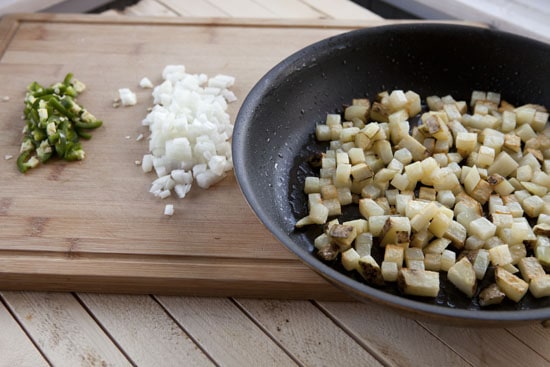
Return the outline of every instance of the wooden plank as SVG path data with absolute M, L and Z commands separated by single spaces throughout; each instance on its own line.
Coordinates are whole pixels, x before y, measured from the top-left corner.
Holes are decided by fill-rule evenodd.
M 487 23 L 498 29 L 519 34 L 540 40 L 550 44 L 550 25 L 548 22 L 550 15 L 550 8 L 547 1 L 543 0 L 531 1 L 533 0 L 507 0 L 505 5 L 501 0 L 450 0 L 443 3 L 438 0 L 415 0 L 405 6 L 411 6 L 420 5 L 429 9 L 434 9 L 444 14 L 448 14 L 451 19 L 462 19 Z
M 36 344 L 51 364 L 61 367 L 65 366 L 70 367 L 83 365 L 94 366 L 131 366 L 131 364 L 111 340 L 101 329 L 93 319 L 70 293 L 58 293 L 2 292 L 2 296 L 19 321 L 33 338 Z
M 208 0 L 212 5 L 218 8 L 231 17 L 236 18 L 276 18 L 276 15 L 266 8 L 259 4 L 253 0 L 234 0 L 218 1 Z
M 229 299 L 215 298 L 173 297 L 162 296 L 157 298 L 170 314 L 218 365 L 231 366 L 296 366 L 295 362 L 267 335 L 253 322 Z
M 393 311 L 388 310 L 374 303 L 340 302 L 318 302 L 317 305 L 333 319 L 336 324 L 351 334 L 369 350 L 390 365 L 401 366 L 423 365 L 428 366 L 440 365 L 445 366 L 467 366 L 471 365 L 446 344 L 433 335 L 417 322 L 409 318 L 404 317 Z
M 346 365 L 355 366 L 377 366 L 382 365 L 378 358 L 372 355 L 343 330 L 336 325 L 325 315 L 311 303 L 306 301 L 294 301 L 237 299 L 242 308 L 297 360 L 303 365 L 310 366 L 332 366 L 341 365 L 344 360 Z
M 320 19 L 328 16 L 326 14 L 318 11 L 300 0 L 280 0 L 276 1 L 268 0 L 254 0 L 270 11 L 276 16 L 280 18 L 285 18 L 289 19 L 294 18 L 316 18 Z
M 33 367 L 48 366 L 48 363 L 36 348 L 31 341 L 12 316 L 9 311 L 1 302 L 0 304 L 0 353 L 1 365 L 6 366 Z
M 116 341 L 118 345 L 135 365 L 142 366 L 157 366 L 161 360 L 163 365 L 174 366 L 183 364 L 193 366 L 213 366 L 214 364 L 197 346 L 193 341 L 165 311 L 149 296 L 107 295 L 80 293 L 78 296 L 106 332 Z
M 214 3 L 207 0 L 157 0 L 158 1 L 176 13 L 182 16 L 203 17 L 229 17 L 229 14 L 221 9 Z
M 7 0 L 3 0 L 0 4 L 0 16 L 6 14 L 12 13 L 31 12 L 37 12 L 47 8 L 63 2 L 64 0 Z
M 377 20 L 382 19 L 382 17 L 351 1 L 345 0 L 333 1 L 335 0 L 304 0 L 302 1 L 315 9 L 325 14 L 330 17 L 338 19 L 354 19 Z
M 119 13 L 130 16 L 152 16 L 150 15 L 159 16 L 176 16 L 187 15 L 189 14 L 173 12 L 175 11 L 158 1 L 152 0 L 141 0 L 133 5 L 125 7 L 123 11 Z
M 517 327 L 506 329 L 520 341 L 528 346 L 548 361 L 550 361 L 550 348 L 548 348 L 549 343 L 550 339 L 550 327 L 545 327 L 541 324 L 533 324 L 525 326 Z
M 535 351 L 529 346 L 522 342 L 518 342 L 517 338 L 505 329 L 499 328 L 465 328 L 446 326 L 441 324 L 429 323 L 422 323 L 428 330 L 474 366 L 516 366 L 520 365 L 525 366 L 543 366 L 548 365 L 549 360 L 545 358 Z M 546 347 L 548 347 L 548 339 L 545 339 Z

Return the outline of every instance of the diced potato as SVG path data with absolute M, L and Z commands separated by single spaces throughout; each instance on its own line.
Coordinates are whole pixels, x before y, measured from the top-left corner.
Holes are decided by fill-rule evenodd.
M 394 90 L 390 93 L 389 100 L 389 104 L 391 111 L 395 111 L 403 109 L 407 106 L 408 102 L 407 98 L 403 90 Z
M 467 170 L 467 173 L 463 180 L 465 191 L 469 194 L 471 194 L 474 190 L 478 184 L 481 179 L 479 172 L 476 166 L 474 166 L 470 168 L 472 169 Z
M 510 244 L 520 243 L 526 240 L 535 240 L 536 237 L 526 218 L 521 217 L 519 218 L 514 218 L 514 222 L 511 228 L 512 235 Z
M 419 142 L 410 135 L 405 135 L 397 145 L 398 149 L 405 148 L 411 153 L 414 160 L 416 161 L 420 161 L 424 159 L 426 154 L 426 148 Z
M 368 219 L 369 227 L 369 231 L 371 232 L 373 236 L 378 237 L 382 232 L 387 220 L 389 217 L 389 215 L 379 215 L 375 216 L 370 216 Z
M 452 192 L 461 192 L 460 183 L 458 178 L 451 168 L 447 167 L 443 167 L 435 171 L 432 175 L 433 185 L 435 190 L 439 191 L 448 190 Z
M 523 142 L 526 142 L 531 139 L 536 138 L 536 133 L 533 129 L 529 124 L 525 124 L 521 125 L 515 129 L 515 134 L 520 137 Z
M 385 164 L 387 164 L 391 162 L 393 158 L 393 152 L 392 147 L 390 142 L 386 140 L 379 140 L 374 143 L 374 144 L 373 148 L 378 157 L 380 157 Z
M 493 148 L 483 145 L 479 147 L 477 159 L 477 165 L 483 167 L 489 167 L 493 162 L 495 158 L 495 151 Z
M 461 249 L 464 247 L 464 243 L 466 239 L 467 233 L 465 227 L 456 221 L 452 221 L 444 235 L 444 238 L 447 238 L 451 240 L 453 244 L 457 249 Z
M 496 283 L 492 283 L 492 284 L 482 290 L 479 295 L 479 302 L 482 307 L 491 305 L 500 304 L 504 299 L 506 295 L 499 288 Z
M 543 203 L 542 204 L 542 200 L 540 197 L 544 196 L 548 192 L 548 188 L 545 187 L 531 182 L 522 181 L 521 184 L 523 187 L 533 195 L 537 196 L 536 202 L 530 202 L 529 206 L 532 206 L 537 209 L 534 210 L 539 210 Z
M 537 245 L 534 252 L 536 257 L 541 264 L 545 267 L 550 267 L 550 244 L 546 243 L 543 245 Z
M 361 219 L 356 219 L 343 222 L 344 223 L 341 224 L 355 227 L 356 232 L 357 236 L 365 232 L 368 232 L 368 220 L 364 219 L 359 218 Z
M 398 277 L 399 269 L 396 263 L 394 262 L 383 261 L 381 265 L 381 273 L 384 280 L 384 281 L 389 282 L 393 282 L 397 281 Z
M 486 240 L 491 237 L 495 235 L 496 231 L 496 226 L 485 217 L 481 217 L 472 221 L 469 226 L 469 233 L 483 240 Z
M 517 265 L 520 259 L 525 257 L 527 254 L 527 250 L 524 244 L 523 243 L 519 243 L 517 244 L 513 244 L 509 245 L 509 250 L 512 257 L 512 259 L 511 264 L 516 265 Z
M 518 261 L 518 266 L 521 273 L 522 277 L 525 281 L 529 282 L 534 279 L 545 274 L 545 272 L 542 266 L 536 257 L 524 257 Z
M 331 242 L 331 240 L 326 233 L 322 233 L 321 235 L 317 236 L 314 240 L 314 247 L 319 250 L 320 249 L 329 246 Z
M 413 91 L 409 90 L 405 92 L 405 96 L 407 99 L 407 103 L 406 108 L 410 117 L 412 117 L 416 115 L 421 112 L 421 100 L 420 95 Z M 548 117 L 545 118 L 548 119 Z
M 374 176 L 374 172 L 373 171 L 367 164 L 363 162 L 364 163 L 358 163 L 353 165 L 350 170 L 350 174 L 353 178 L 355 180 L 361 181 L 372 177 Z
M 405 266 L 409 268 L 414 266 L 415 263 L 423 263 L 424 259 L 424 254 L 422 251 L 422 249 L 413 247 L 408 247 L 410 248 L 405 249 L 405 254 L 404 258 L 405 262 Z
M 341 254 L 341 258 L 342 264 L 346 270 L 350 271 L 358 268 L 359 260 L 360 257 L 358 253 L 353 248 L 349 248 L 349 249 L 345 251 Z
M 489 251 L 482 249 L 480 249 L 477 253 L 477 254 L 472 264 L 475 273 L 478 280 L 482 280 L 484 277 L 489 266 L 490 260 L 490 258 Z
M 436 111 L 443 110 L 444 104 L 440 97 L 435 95 L 431 96 L 426 97 L 426 102 L 428 106 L 431 111 Z
M 396 150 L 394 154 L 394 158 L 398 160 L 405 165 L 411 163 L 413 159 L 412 155 L 409 150 L 405 148 L 401 148 L 401 149 Z
M 529 285 L 529 289 L 532 295 L 537 298 L 545 297 L 550 296 L 550 274 L 546 274 L 535 278 L 531 280 Z
M 423 210 L 412 217 L 410 221 L 411 227 L 416 231 L 420 231 L 423 229 L 427 228 L 431 220 L 438 212 L 438 207 L 435 202 L 431 202 L 425 206 Z
M 476 250 L 480 249 L 484 246 L 486 241 L 472 235 L 473 236 L 468 236 L 465 242 L 464 249 L 467 250 Z
M 358 254 L 362 257 L 366 256 L 371 254 L 371 252 L 373 244 L 373 237 L 372 233 L 368 232 L 364 232 L 357 235 L 355 242 L 354 247 Z
M 441 270 L 443 271 L 447 271 L 455 264 L 456 260 L 456 253 L 453 251 L 447 249 L 446 248 L 441 255 Z
M 359 134 L 360 128 L 355 126 L 351 126 L 349 127 L 344 127 L 340 133 L 340 137 L 339 140 L 343 143 L 354 142 L 355 137 L 358 132 Z
M 409 295 L 425 297 L 436 297 L 439 292 L 439 273 L 433 271 L 403 268 L 399 271 L 398 278 L 398 286 L 402 292 Z
M 531 122 L 531 126 L 535 131 L 540 132 L 544 131 L 545 128 L 549 118 L 549 113 L 545 111 L 536 111 Z
M 446 215 L 440 211 L 433 218 L 430 223 L 428 228 L 430 232 L 434 234 L 437 238 L 442 238 L 450 227 L 453 218 Z
M 380 205 L 376 203 L 376 201 L 370 198 L 363 198 L 359 200 L 359 210 L 361 214 L 364 217 L 368 219 L 369 218 L 373 216 L 381 216 L 385 215 L 385 211 L 384 210 Z
M 515 112 L 511 111 L 503 111 L 502 116 L 502 118 L 501 131 L 505 132 L 509 132 L 513 131 L 516 127 L 516 116 Z
M 338 165 L 337 165 L 335 174 L 334 181 L 335 186 L 340 187 L 349 187 L 351 184 L 351 164 L 340 164 Z
M 372 148 L 373 143 L 373 139 L 369 138 L 363 131 L 361 131 L 355 135 L 354 142 L 357 148 L 363 149 L 363 150 Z
M 397 264 L 398 268 L 401 268 L 403 264 L 404 256 L 404 248 L 400 246 L 391 244 L 387 244 L 385 248 L 384 255 L 384 262 L 393 262 Z
M 489 176 L 497 173 L 504 177 L 508 176 L 518 168 L 519 164 L 506 152 L 503 151 L 498 154 L 493 163 L 488 169 Z
M 379 264 L 376 261 L 371 255 L 361 257 L 358 261 L 358 269 L 359 274 L 363 277 L 368 284 L 377 285 L 383 285 L 384 281 Z
M 320 185 L 320 181 L 319 177 L 309 176 L 305 178 L 304 191 L 306 194 L 315 193 L 319 193 L 321 188 Z
M 411 181 L 406 173 L 402 174 L 398 174 L 400 173 L 394 175 L 391 181 L 391 185 L 397 189 L 403 191 L 407 190 L 411 185 Z M 416 182 L 414 182 L 414 186 L 416 186 Z
M 502 245 L 496 246 L 490 249 L 489 252 L 489 256 L 492 264 L 496 266 L 508 264 L 512 262 L 512 258 L 508 245 L 504 244 Z
M 439 190 L 437 193 L 437 201 L 449 208 L 453 207 L 455 203 L 456 199 L 456 198 L 452 190 Z
M 506 294 L 507 297 L 516 302 L 519 302 L 527 292 L 529 288 L 529 284 L 520 278 L 509 272 L 500 267 L 496 267 L 495 272 L 495 281 L 501 291 Z
M 434 173 L 438 171 L 440 167 L 437 161 L 433 157 L 429 157 L 424 159 L 421 163 L 422 169 L 422 175 L 419 180 L 425 185 L 433 186 L 434 180 Z
M 513 217 L 511 213 L 512 212 L 508 213 L 494 213 L 491 215 L 493 224 L 497 226 L 497 230 L 501 228 L 511 228 L 513 224 Z
M 448 270 L 447 275 L 448 280 L 454 285 L 462 292 L 471 298 L 474 295 L 477 288 L 476 274 L 471 263 L 467 257 L 463 257 L 458 261 Z
M 478 183 L 471 193 L 470 194 L 473 198 L 477 200 L 483 205 L 487 202 L 493 190 L 493 189 L 489 183 L 483 179 L 479 179 Z
M 319 141 L 330 141 L 332 136 L 330 126 L 329 126 L 325 124 L 320 124 L 316 126 L 316 132 L 315 130 L 316 138 Z
M 365 185 L 361 191 L 361 196 L 364 198 L 370 198 L 374 199 L 381 196 L 382 194 L 382 189 L 373 183 L 369 183 Z
M 463 157 L 468 155 L 475 150 L 478 142 L 478 137 L 477 133 L 463 132 L 459 132 L 456 138 L 455 145 L 459 154 L 463 156 Z
M 328 231 L 328 235 L 334 243 L 338 245 L 341 251 L 344 251 L 351 247 L 352 242 L 354 241 L 357 235 L 356 228 L 353 226 L 340 224 L 331 225 Z
M 357 118 L 364 122 L 367 122 L 369 114 L 370 102 L 369 104 L 359 105 L 352 105 L 345 108 L 344 113 L 344 119 L 348 121 L 352 121 L 355 118 Z
M 341 215 L 342 213 L 340 201 L 339 202 L 338 198 L 333 198 L 335 199 L 329 199 L 323 200 L 323 205 L 329 210 L 328 215 L 329 216 L 334 216 Z
M 325 185 L 321 187 L 320 188 L 320 193 L 323 200 L 336 199 L 338 198 L 338 191 L 335 185 L 329 184 L 330 185 Z
M 353 202 L 353 198 L 351 190 L 349 187 L 338 187 L 337 190 L 337 199 L 342 206 L 351 204 Z
M 410 239 L 411 226 L 408 217 L 393 216 L 389 216 L 385 222 L 379 237 L 381 237 L 380 246 L 384 246 L 387 244 L 396 244 L 409 243 Z
M 546 222 L 537 224 L 533 227 L 533 231 L 535 235 L 537 235 L 550 236 L 550 223 L 544 223 Z
M 347 153 L 351 164 L 354 165 L 365 162 L 365 157 L 364 150 L 360 148 L 355 147 L 350 149 Z
M 442 254 L 440 253 L 426 253 L 424 259 L 424 267 L 426 270 L 435 271 L 440 271 L 441 269 L 441 262 Z
M 451 240 L 444 238 L 437 238 L 429 243 L 428 245 L 423 248 L 423 250 L 426 255 L 429 253 L 433 253 L 442 254 L 445 249 L 451 244 Z
M 515 189 L 513 185 L 512 186 L 508 180 L 507 180 L 502 176 L 498 174 L 493 174 L 488 176 L 487 180 L 489 184 L 493 187 L 493 190 L 497 193 L 502 196 L 510 195 Z

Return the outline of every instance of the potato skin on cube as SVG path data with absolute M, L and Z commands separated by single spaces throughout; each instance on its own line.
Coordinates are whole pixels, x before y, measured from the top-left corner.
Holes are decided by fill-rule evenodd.
M 398 274 L 398 287 L 404 294 L 423 297 L 435 297 L 438 295 L 440 287 L 439 273 L 434 271 L 402 268 Z
M 520 278 L 499 266 L 497 266 L 495 270 L 495 279 L 496 283 L 501 291 L 506 294 L 507 297 L 516 302 L 519 302 L 527 292 L 529 288 L 529 284 Z

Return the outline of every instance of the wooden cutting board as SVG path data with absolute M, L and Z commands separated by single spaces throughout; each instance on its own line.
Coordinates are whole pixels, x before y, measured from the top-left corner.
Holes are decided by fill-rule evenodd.
M 156 84 L 160 83 L 162 70 L 166 64 L 184 64 L 190 73 L 228 74 L 236 77 L 235 93 L 239 100 L 228 108 L 233 121 L 247 93 L 263 74 L 288 55 L 311 43 L 352 29 L 387 22 L 357 23 L 334 21 L 281 21 L 267 20 L 140 18 L 75 15 L 22 14 L 4 17 L 0 26 L 0 289 L 76 291 L 291 298 L 342 299 L 342 293 L 304 265 L 266 230 L 247 205 L 232 174 L 208 191 L 195 187 L 185 199 L 158 199 L 148 192 L 154 174 L 146 174 L 134 163 L 147 153 L 148 140 L 136 141 L 136 137 L 148 130 L 140 124 L 152 103 L 151 90 L 138 88 L 139 79 L 146 76 Z M 15 161 L 21 141 L 23 98 L 26 86 L 34 80 L 47 85 L 61 80 L 69 71 L 88 86 L 79 99 L 80 103 L 105 122 L 104 126 L 93 132 L 93 138 L 83 143 L 88 158 L 77 163 L 52 162 L 23 174 L 18 172 Z M 137 106 L 114 108 L 112 104 L 122 86 L 137 92 Z M 175 204 L 175 214 L 171 217 L 163 215 L 164 205 Z

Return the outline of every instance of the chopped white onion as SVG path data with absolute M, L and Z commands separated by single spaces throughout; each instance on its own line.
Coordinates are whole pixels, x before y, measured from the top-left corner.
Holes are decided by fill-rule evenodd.
M 137 99 L 136 94 L 132 92 L 129 88 L 122 88 L 118 90 L 119 94 L 120 102 L 121 100 L 122 105 L 127 106 L 135 105 L 137 103 Z
M 174 208 L 173 204 L 167 204 L 165 207 L 164 211 L 164 215 L 171 216 L 174 214 Z
M 146 77 L 145 77 L 140 80 L 139 84 L 141 88 L 153 88 L 154 86 L 150 80 Z
M 142 162 L 143 172 L 149 172 L 154 169 L 158 177 L 152 184 L 150 192 L 159 197 L 170 196 L 165 192 L 173 190 L 179 198 L 185 197 L 194 181 L 202 188 L 207 188 L 223 179 L 233 167 L 230 139 L 232 135 L 233 129 L 227 109 L 227 103 L 236 100 L 235 94 L 227 88 L 235 84 L 235 77 L 220 74 L 210 79 L 206 74 L 188 74 L 184 65 L 167 65 L 162 72 L 163 82 L 153 88 L 152 94 L 154 106 L 142 122 L 143 126 L 148 126 L 151 133 L 149 137 L 149 153 L 144 155 Z

